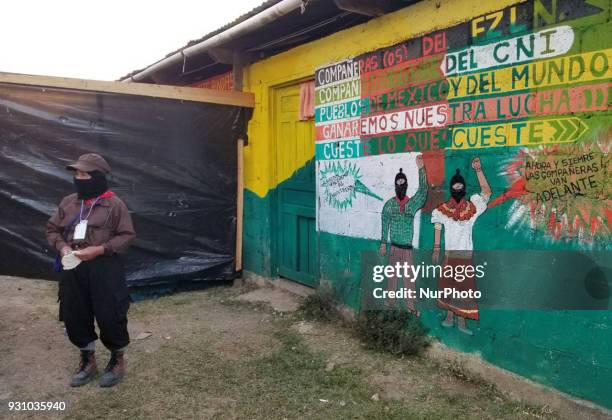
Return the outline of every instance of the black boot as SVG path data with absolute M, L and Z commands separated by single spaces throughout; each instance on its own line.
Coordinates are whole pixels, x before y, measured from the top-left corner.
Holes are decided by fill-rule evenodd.
M 95 351 L 85 350 L 81 350 L 81 358 L 78 372 L 74 375 L 70 384 L 71 387 L 79 387 L 84 385 L 93 380 L 97 373 L 98 373 L 96 364 L 95 355 Z
M 123 379 L 125 371 L 125 366 L 124 355 L 122 351 L 111 351 L 111 357 L 108 363 L 100 380 L 100 387 L 111 387 L 117 384 Z

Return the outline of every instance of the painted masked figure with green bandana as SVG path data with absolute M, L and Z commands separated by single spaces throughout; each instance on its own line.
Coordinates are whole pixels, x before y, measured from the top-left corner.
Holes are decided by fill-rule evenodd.
M 407 196 L 408 181 L 401 167 L 395 178 L 395 187 L 396 195 L 388 200 L 383 207 L 381 215 L 382 230 L 381 234 L 380 255 L 386 255 L 388 244 L 390 244 L 390 248 L 388 264 L 393 266 L 397 263 L 413 265 L 412 244 L 414 229 L 414 217 L 417 211 L 425 204 L 428 191 L 427 179 L 422 156 L 418 155 L 416 160 L 419 176 L 419 184 L 418 189 L 412 197 Z M 397 284 L 397 278 L 393 276 L 388 279 L 388 290 L 396 290 Z M 418 316 L 419 315 L 414 306 L 414 300 L 410 299 L 406 303 L 409 310 Z M 415 283 L 404 277 L 404 287 L 414 290 Z

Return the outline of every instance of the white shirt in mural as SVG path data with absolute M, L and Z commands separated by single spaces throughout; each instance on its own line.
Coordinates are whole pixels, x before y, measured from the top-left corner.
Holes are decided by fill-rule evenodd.
M 462 250 L 473 251 L 472 232 L 473 226 L 477 219 L 487 208 L 487 200 L 479 194 L 475 194 L 470 197 L 470 201 L 474 204 L 476 211 L 474 215 L 467 220 L 462 220 L 458 221 L 445 215 L 437 209 L 432 210 L 431 222 L 440 224 L 444 226 L 445 251 Z

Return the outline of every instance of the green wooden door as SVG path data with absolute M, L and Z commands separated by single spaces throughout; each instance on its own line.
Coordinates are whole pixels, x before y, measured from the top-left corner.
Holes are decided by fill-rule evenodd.
M 279 182 L 277 190 L 277 225 L 276 244 L 279 275 L 309 286 L 316 286 L 318 279 L 318 270 L 315 213 L 315 203 L 314 120 L 299 121 L 299 106 L 300 94 L 299 84 L 274 90 L 274 122 L 276 150 L 276 174 Z

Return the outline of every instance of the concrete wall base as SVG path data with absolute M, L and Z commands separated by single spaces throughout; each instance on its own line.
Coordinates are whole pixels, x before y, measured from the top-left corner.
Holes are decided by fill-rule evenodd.
M 556 412 L 561 418 L 580 419 L 612 419 L 612 411 L 596 405 L 588 401 L 575 398 L 564 393 L 537 383 L 482 360 L 477 354 L 458 352 L 435 340 L 425 355 L 429 358 L 436 361 L 452 363 L 469 373 L 481 378 L 487 382 L 494 384 L 498 390 L 512 400 L 531 405 L 546 406 Z
M 315 293 L 317 290 L 283 278 L 269 278 L 258 275 L 251 272 L 245 271 L 242 279 L 237 279 L 244 281 L 245 284 L 253 284 L 260 287 L 271 286 L 286 290 L 296 295 L 304 297 Z

